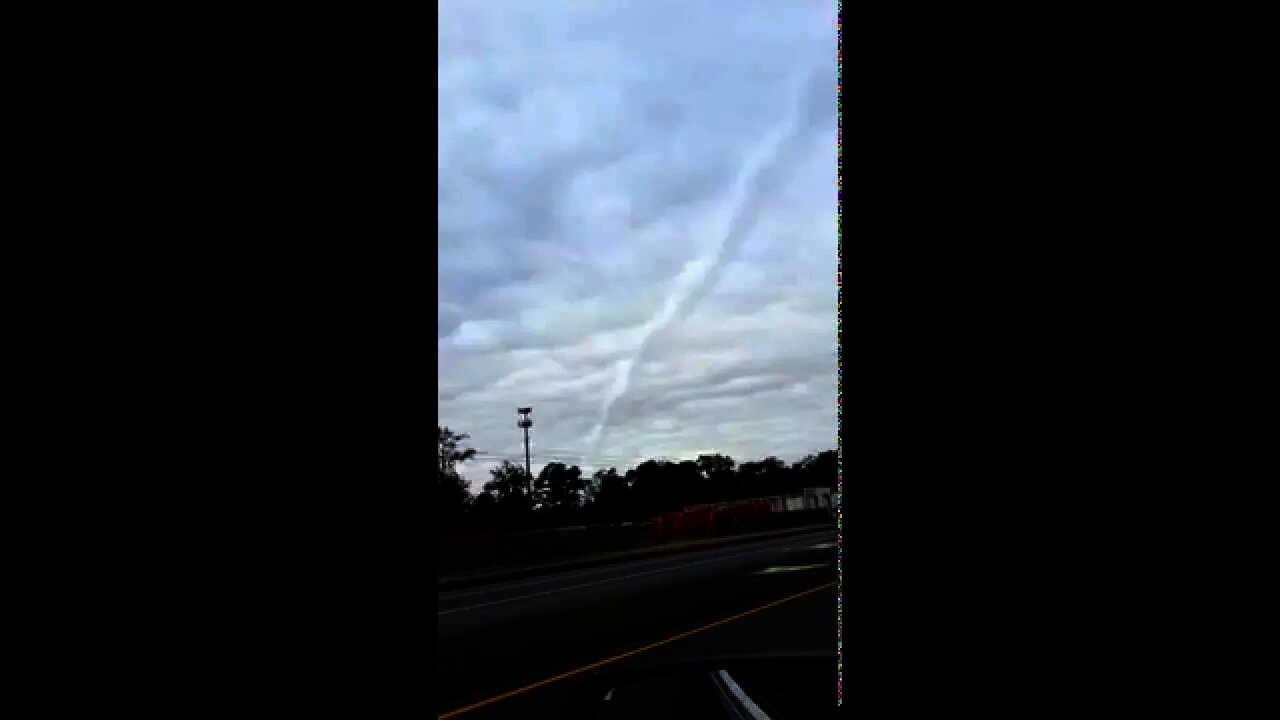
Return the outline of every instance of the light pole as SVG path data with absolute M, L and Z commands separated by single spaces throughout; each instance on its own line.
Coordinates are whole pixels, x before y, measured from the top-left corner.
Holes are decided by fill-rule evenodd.
M 526 459 L 526 467 L 527 481 L 532 484 L 529 444 L 529 428 L 532 426 L 533 422 L 529 415 L 532 409 L 531 407 L 517 408 L 521 418 L 516 425 L 524 430 L 524 444 Z

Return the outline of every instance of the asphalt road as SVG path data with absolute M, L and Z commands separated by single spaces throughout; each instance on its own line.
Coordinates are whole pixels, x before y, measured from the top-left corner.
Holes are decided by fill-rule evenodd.
M 437 594 L 438 635 L 450 635 L 519 617 L 539 615 L 545 611 L 614 601 L 632 592 L 701 576 L 711 570 L 753 567 L 823 541 L 833 542 L 835 533 L 829 529 L 813 533 L 741 544 L 701 552 L 685 553 L 599 568 L 580 570 L 543 577 Z
M 815 533 L 504 584 L 438 594 L 437 713 L 472 720 L 500 718 L 555 718 L 584 667 L 604 660 L 609 668 L 728 654 L 783 652 L 834 652 L 836 643 L 835 530 Z M 711 628 L 705 626 L 799 593 L 805 594 Z M 508 697 L 453 715 L 458 710 L 514 691 Z M 543 684 L 547 679 L 567 674 L 564 678 Z M 634 653 L 652 643 L 664 644 Z

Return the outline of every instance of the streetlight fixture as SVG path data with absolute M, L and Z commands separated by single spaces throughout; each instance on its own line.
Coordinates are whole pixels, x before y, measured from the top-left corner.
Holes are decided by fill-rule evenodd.
M 524 444 L 526 459 L 526 470 L 527 476 L 530 482 L 532 481 L 529 445 L 529 428 L 534 424 L 529 415 L 533 409 L 530 407 L 521 407 L 516 411 L 522 416 L 516 425 L 524 430 Z

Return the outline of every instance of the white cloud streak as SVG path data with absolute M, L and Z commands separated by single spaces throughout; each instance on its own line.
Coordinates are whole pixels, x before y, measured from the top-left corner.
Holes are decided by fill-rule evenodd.
M 807 92 L 811 92 L 813 75 L 820 74 L 810 71 L 796 87 L 795 96 L 780 127 L 765 137 L 743 164 L 729 192 L 730 217 L 718 241 L 706 256 L 688 263 L 672 283 L 672 288 L 659 313 L 646 324 L 644 334 L 634 354 L 618 363 L 618 380 L 610 388 L 603 401 L 600 420 L 586 439 L 590 454 L 596 453 L 601 433 L 608 425 L 610 411 L 617 400 L 628 392 L 635 367 L 642 359 L 651 338 L 664 330 L 719 277 L 719 273 L 728 260 L 732 259 L 745 236 L 753 230 L 759 215 L 758 206 L 767 201 L 768 185 L 764 182 L 780 172 L 780 167 L 794 158 L 783 151 L 793 149 L 800 139 Z
M 772 454 L 794 458 L 835 443 L 835 285 L 834 39 L 829 6 L 744 0 L 729 14 L 712 1 L 621 3 L 442 3 L 439 73 L 439 162 L 438 411 L 441 423 L 470 434 L 480 454 L 463 472 L 478 483 L 489 466 L 504 459 L 524 462 L 514 408 L 533 404 L 536 424 L 531 435 L 534 469 L 553 458 L 593 467 L 715 450 L 746 459 Z

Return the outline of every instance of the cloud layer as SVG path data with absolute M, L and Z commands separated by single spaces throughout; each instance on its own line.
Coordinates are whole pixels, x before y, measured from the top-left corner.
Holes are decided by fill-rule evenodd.
M 732 14 L 717 2 L 444 3 L 440 6 L 438 208 L 439 212 L 438 409 L 440 423 L 470 434 L 480 456 L 463 471 L 478 484 L 490 463 L 524 458 L 515 407 L 533 405 L 532 464 L 558 460 L 595 467 L 720 451 L 744 460 L 774 454 L 790 459 L 835 445 L 835 42 L 831 4 L 756 2 L 735 4 Z

